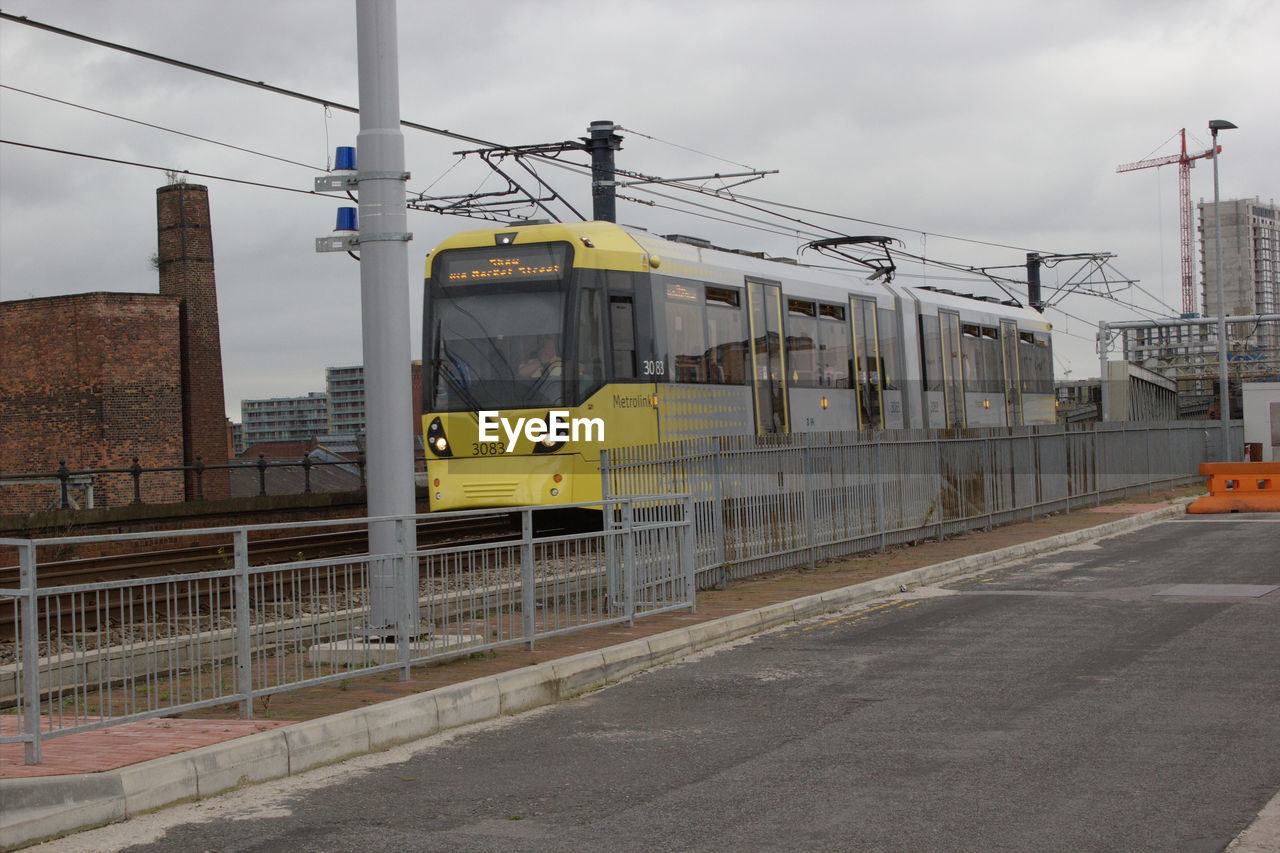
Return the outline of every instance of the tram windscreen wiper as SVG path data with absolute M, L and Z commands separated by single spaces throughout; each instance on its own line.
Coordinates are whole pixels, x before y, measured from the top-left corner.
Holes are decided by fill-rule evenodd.
M 468 377 L 470 371 L 465 361 L 449 354 L 447 346 L 442 346 L 443 357 L 437 359 L 435 365 L 438 374 L 443 376 L 450 386 L 462 400 L 471 411 L 480 409 L 478 402 L 468 389 L 471 381 Z

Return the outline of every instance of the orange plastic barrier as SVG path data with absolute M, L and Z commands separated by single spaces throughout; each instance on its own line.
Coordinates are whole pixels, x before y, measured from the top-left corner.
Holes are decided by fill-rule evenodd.
M 1280 462 L 1241 462 L 1237 463 L 1202 463 L 1199 467 L 1200 473 L 1208 477 L 1207 488 L 1210 494 L 1199 498 L 1188 507 L 1188 513 L 1218 513 L 1280 511 Z

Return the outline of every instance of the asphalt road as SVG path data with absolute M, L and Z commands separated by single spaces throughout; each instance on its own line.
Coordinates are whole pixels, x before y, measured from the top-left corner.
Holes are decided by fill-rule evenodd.
M 1223 849 L 1280 790 L 1280 590 L 1259 594 L 1280 584 L 1280 516 L 1224 516 L 1165 523 L 826 619 L 797 625 L 642 675 L 589 697 L 348 768 L 328 769 L 315 779 L 255 788 L 72 838 L 88 849 L 115 849 L 108 832 L 130 850 L 326 851 L 441 850 L 919 850 L 1210 851 Z

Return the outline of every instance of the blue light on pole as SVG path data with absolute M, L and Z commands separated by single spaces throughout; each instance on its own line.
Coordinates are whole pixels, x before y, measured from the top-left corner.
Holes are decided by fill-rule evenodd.
M 358 189 L 357 154 L 355 146 L 339 146 L 336 150 L 335 163 L 334 168 L 324 175 L 314 179 L 314 188 L 316 192 L 352 192 Z
M 358 174 L 356 170 L 356 148 L 352 146 L 340 146 L 336 148 L 335 168 L 325 175 L 315 179 L 314 186 L 316 192 L 344 192 L 349 195 L 358 188 Z M 353 207 L 338 208 L 335 230 L 329 235 L 316 238 L 316 252 L 349 252 L 354 258 L 359 239 L 358 209 Z
M 336 150 L 336 157 L 334 171 L 355 171 L 357 167 L 356 164 L 356 148 L 353 146 L 339 146 Z
M 358 208 L 352 207 L 341 207 L 337 211 L 336 225 L 334 231 L 354 234 L 359 231 L 358 220 Z

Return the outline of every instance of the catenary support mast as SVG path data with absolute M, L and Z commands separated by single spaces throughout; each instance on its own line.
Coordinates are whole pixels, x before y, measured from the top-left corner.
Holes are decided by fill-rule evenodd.
M 408 248 L 403 135 L 400 128 L 396 10 L 395 0 L 356 0 L 360 119 L 360 130 L 357 138 L 362 326 L 366 412 L 368 511 L 370 517 L 412 516 L 416 510 L 413 478 L 414 452 L 411 403 Z M 406 559 L 405 573 L 397 573 L 394 558 L 375 560 L 370 568 L 370 634 L 389 636 L 398 625 L 400 634 L 417 635 L 417 562 Z M 370 555 L 410 553 L 417 549 L 414 523 L 370 522 Z
M 592 177 L 593 219 L 599 221 L 616 222 L 615 152 L 621 148 L 621 137 L 615 133 L 616 125 L 611 121 L 596 121 L 591 123 L 589 130 L 590 136 L 585 142 L 592 158 Z

